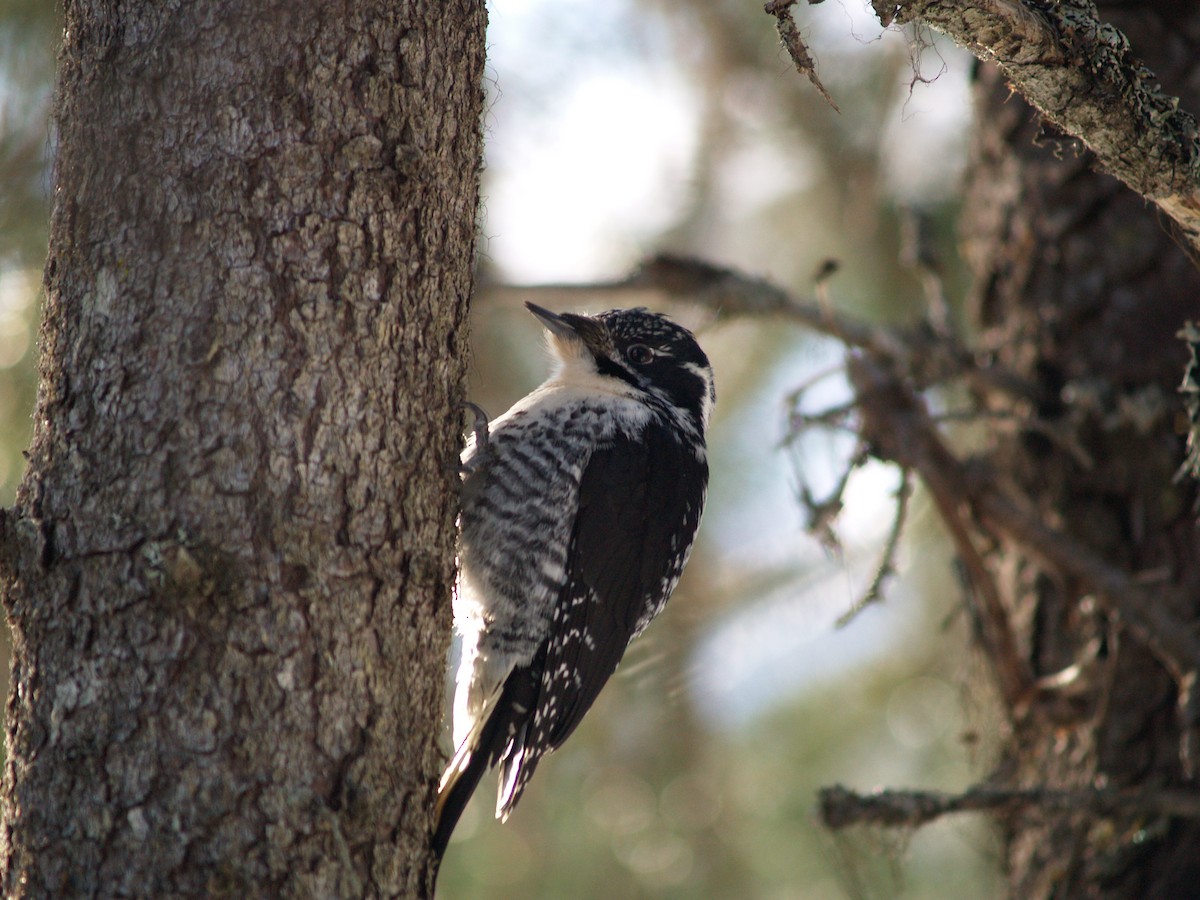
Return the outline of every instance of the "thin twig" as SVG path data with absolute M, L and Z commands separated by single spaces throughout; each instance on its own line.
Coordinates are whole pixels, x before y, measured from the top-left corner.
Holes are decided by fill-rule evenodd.
M 800 465 L 795 463 L 796 476 L 799 487 L 798 501 L 805 511 L 807 518 L 806 530 L 817 539 L 828 552 L 840 554 L 842 549 L 840 540 L 833 527 L 833 523 L 844 507 L 843 496 L 852 474 L 859 464 L 852 459 L 846 466 L 837 484 L 823 500 L 817 500 L 807 483 Z
M 1200 819 L 1200 790 L 1171 790 L 1121 791 L 1101 789 L 1058 790 L 1043 788 L 1016 789 L 978 786 L 959 794 L 949 794 L 941 792 L 884 790 L 868 794 L 861 794 L 839 785 L 820 789 L 819 810 L 823 824 L 835 830 L 862 824 L 915 828 L 947 814 L 1032 808 L 1058 812 L 1088 812 L 1098 815 L 1117 815 L 1165 816 L 1188 819 Z
M 799 405 L 804 395 L 816 385 L 827 379 L 844 373 L 844 364 L 840 361 L 823 368 L 808 376 L 784 396 L 784 405 L 793 409 Z
M 793 431 L 792 441 L 802 432 L 814 427 L 823 427 L 827 429 L 843 429 L 847 427 L 846 421 L 856 412 L 856 404 L 852 401 L 844 404 L 839 404 L 820 411 L 811 413 L 800 410 L 793 411 L 789 417 L 789 423 Z
M 901 482 L 896 491 L 896 505 L 892 523 L 880 560 L 870 584 L 866 590 L 854 604 L 836 620 L 836 626 L 840 628 L 845 627 L 867 607 L 879 601 L 882 597 L 882 587 L 887 578 L 894 574 L 895 559 L 900 539 L 907 516 L 908 504 L 912 491 L 911 486 L 911 471 L 901 467 Z
M 970 409 L 966 410 L 951 410 L 934 414 L 930 417 L 938 423 L 953 422 L 978 422 L 982 420 L 1010 425 L 1025 431 L 1035 433 L 1045 438 L 1056 447 L 1069 454 L 1084 471 L 1093 471 L 1096 466 L 1094 459 L 1082 446 L 1073 432 L 1060 423 L 1053 422 L 1031 415 L 1011 410 Z
M 797 71 L 806 77 L 835 111 L 840 113 L 838 106 L 820 80 L 816 72 L 816 66 L 805 45 L 791 13 L 795 0 L 770 0 L 764 6 L 764 11 L 775 17 L 780 39 L 796 67 Z

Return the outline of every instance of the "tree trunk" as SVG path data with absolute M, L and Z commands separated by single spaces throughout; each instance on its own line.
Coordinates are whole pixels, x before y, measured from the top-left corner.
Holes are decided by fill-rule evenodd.
M 58 170 L 49 254 L 40 391 L 28 471 L 15 508 L 1 518 L 4 596 L 16 640 L 4 788 L 3 885 L 7 896 L 418 896 L 428 893 L 427 846 L 436 774 L 453 565 L 455 479 L 481 140 L 485 6 L 476 1 L 358 0 L 339 5 L 215 0 L 187 4 L 67 2 L 57 101 Z
M 978 122 L 964 217 L 967 253 L 978 281 L 972 312 L 997 363 L 1036 384 L 1043 398 L 1034 413 L 1048 427 L 998 439 L 993 461 L 1043 518 L 1147 585 L 1181 622 L 1195 622 L 1200 594 L 1200 547 L 1195 526 L 1194 485 L 1171 486 L 1183 452 L 1173 427 L 1187 351 L 1175 335 L 1185 319 L 1200 314 L 1200 277 L 1160 216 L 1127 187 L 1093 170 L 1094 159 L 1039 125 L 1037 117 L 1005 84 L 994 68 L 982 67 L 978 83 Z M 1075 584 L 1038 562 L 1031 549 L 1007 545 L 994 554 L 1020 645 L 1036 678 L 1047 679 L 1027 715 L 1016 724 L 1004 752 L 1007 777 L 1014 785 L 1072 789 L 1105 788 L 1151 790 L 1193 783 L 1186 752 L 1188 723 L 1176 681 L 1149 649 Z M 1134 812 L 1106 817 L 1032 807 L 1005 818 L 1006 860 L 1012 896 L 1024 898 L 1074 897 L 1183 898 L 1200 896 L 1200 826 L 1156 814 Z M 1200 15 L 1193 4 L 1126 3 L 1111 19 L 1185 107 L 1200 110 Z

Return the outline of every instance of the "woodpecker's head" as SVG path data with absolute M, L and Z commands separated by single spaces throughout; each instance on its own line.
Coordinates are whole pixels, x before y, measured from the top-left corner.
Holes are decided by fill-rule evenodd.
M 691 333 L 665 316 L 640 308 L 611 310 L 592 316 L 568 313 L 556 314 L 527 301 L 526 306 L 545 325 L 550 337 L 550 347 L 561 364 L 560 375 L 616 379 L 621 393 L 632 391 L 649 395 L 689 417 L 704 434 L 716 396 L 712 370 L 707 357 Z

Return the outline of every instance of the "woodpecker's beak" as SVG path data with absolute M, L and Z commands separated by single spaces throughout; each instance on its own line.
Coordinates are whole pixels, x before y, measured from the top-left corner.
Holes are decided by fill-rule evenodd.
M 576 316 L 565 316 L 550 311 L 526 300 L 525 305 L 528 310 L 539 319 L 546 328 L 556 337 L 568 339 L 579 339 L 580 336 L 571 320 L 580 318 Z
M 564 347 L 581 343 L 596 356 L 604 353 L 610 341 L 606 327 L 598 320 L 588 316 L 569 313 L 557 314 L 526 300 L 525 307 L 540 320 L 551 336 L 552 342 Z

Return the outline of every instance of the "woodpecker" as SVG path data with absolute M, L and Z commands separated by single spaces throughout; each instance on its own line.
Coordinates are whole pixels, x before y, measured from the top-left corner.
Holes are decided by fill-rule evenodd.
M 458 586 L 454 603 L 455 623 L 463 641 L 453 708 L 454 755 L 441 778 L 433 851 L 439 863 L 455 826 L 485 770 L 500 765 L 496 815 L 502 822 L 511 814 L 541 758 L 567 740 L 616 668 L 629 642 L 663 609 L 688 560 L 706 497 L 708 472 L 705 437 L 716 394 L 711 364 L 691 333 L 664 316 L 642 309 L 615 309 L 592 316 L 553 312 L 525 303 L 544 326 L 556 367 L 549 379 L 489 425 L 481 418 L 463 453 Z

